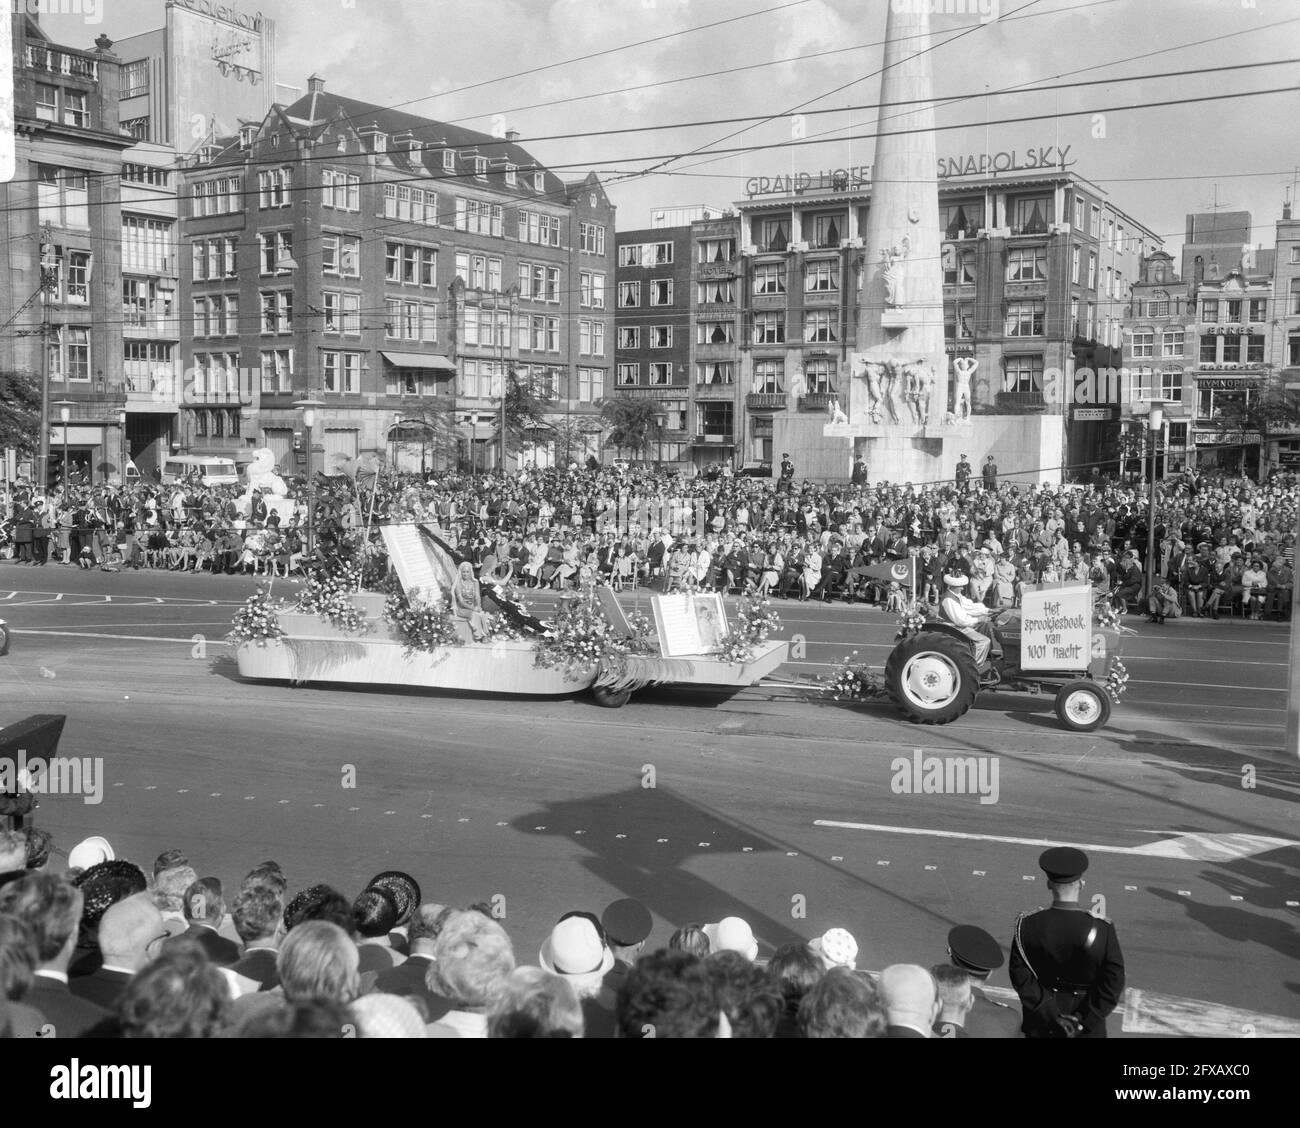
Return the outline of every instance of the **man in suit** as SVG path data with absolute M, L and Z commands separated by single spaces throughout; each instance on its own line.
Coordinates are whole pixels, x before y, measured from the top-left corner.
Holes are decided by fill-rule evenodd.
M 879 987 L 887 1015 L 886 1038 L 929 1038 L 939 1011 L 939 1005 L 934 977 L 924 968 L 916 965 L 899 964 L 888 967 L 882 971 L 879 980 Z
M 76 946 L 83 905 L 81 892 L 64 878 L 46 873 L 34 873 L 0 890 L 0 914 L 11 914 L 28 923 L 37 935 L 38 961 L 32 985 L 22 1002 L 45 1017 L 45 1027 L 34 1029 L 20 1028 L 13 1031 L 16 1036 L 42 1036 L 60 1038 L 77 1038 L 108 1016 L 108 1011 L 92 1002 L 73 995 L 69 988 L 67 969 Z
M 959 925 L 950 930 L 948 937 L 948 954 L 952 964 L 966 972 L 971 980 L 972 1005 L 964 1024 L 967 1036 L 982 1038 L 1020 1038 L 1021 1015 L 1014 1007 L 989 999 L 983 988 L 992 971 L 1002 966 L 1006 959 L 995 937 L 974 925 Z
M 375 992 L 418 998 L 427 1010 L 429 1023 L 436 1022 L 453 1009 L 453 1002 L 442 995 L 433 984 L 434 954 L 445 906 L 431 903 L 419 905 L 408 926 L 409 957 L 398 966 L 380 972 L 375 981 Z
M 284 908 L 283 892 L 279 886 L 264 882 L 254 882 L 243 887 L 235 899 L 231 910 L 234 926 L 244 946 L 243 955 L 230 966 L 232 971 L 258 983 L 260 991 L 267 991 L 279 985 L 279 978 L 276 966 L 278 947 L 278 928 L 283 918 Z
M 1055 847 L 1044 852 L 1039 859 L 1053 897 L 1053 906 L 1017 917 L 1009 966 L 1010 979 L 1023 1004 L 1022 1032 L 1030 1038 L 1106 1037 L 1106 1017 L 1116 1008 L 1125 987 L 1125 968 L 1114 925 L 1105 918 L 1095 917 L 1079 904 L 1088 858 L 1083 851 L 1070 847 Z
M 600 917 L 607 944 L 614 956 L 614 965 L 604 976 L 604 987 L 617 994 L 642 952 L 653 925 L 651 914 L 638 900 L 626 898 L 611 903 Z
M 197 879 L 188 887 L 184 896 L 183 911 L 188 927 L 183 934 L 197 941 L 215 965 L 228 968 L 240 959 L 240 951 L 238 945 L 218 933 L 226 912 L 221 882 L 212 876 Z
M 168 935 L 160 912 L 146 893 L 138 893 L 114 904 L 107 909 L 99 923 L 98 940 L 103 962 L 101 966 L 89 975 L 73 979 L 70 984 L 71 993 L 108 1010 L 113 1010 L 132 977 L 159 952 Z

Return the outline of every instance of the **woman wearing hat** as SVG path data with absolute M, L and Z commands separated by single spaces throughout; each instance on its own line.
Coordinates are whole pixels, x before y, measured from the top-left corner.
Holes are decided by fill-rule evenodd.
M 1268 585 L 1268 576 L 1261 559 L 1257 557 L 1252 559 L 1248 567 L 1242 572 L 1241 581 L 1243 596 L 1243 610 L 1248 611 L 1250 619 L 1259 621 L 1262 617 Z

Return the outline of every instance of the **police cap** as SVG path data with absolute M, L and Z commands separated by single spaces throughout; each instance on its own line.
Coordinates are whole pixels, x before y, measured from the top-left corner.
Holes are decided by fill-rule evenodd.
M 1039 857 L 1039 865 L 1050 881 L 1062 884 L 1078 880 L 1087 869 L 1089 864 L 1088 856 L 1081 850 L 1071 847 L 1056 847 L 1044 851 Z
M 985 930 L 973 925 L 961 925 L 953 928 L 948 935 L 948 951 L 954 965 L 980 975 L 985 975 L 1002 966 L 1005 961 L 1004 954 L 997 940 Z
M 611 903 L 605 910 L 601 918 L 601 924 L 610 943 L 623 947 L 631 947 L 646 939 L 652 930 L 653 924 L 651 914 L 638 900 L 626 898 Z

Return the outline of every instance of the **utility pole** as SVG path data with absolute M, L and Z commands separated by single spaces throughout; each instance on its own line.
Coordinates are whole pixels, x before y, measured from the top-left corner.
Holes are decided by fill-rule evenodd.
M 39 251 L 40 255 L 39 272 L 42 309 L 41 343 L 42 355 L 42 384 L 38 462 L 35 483 L 42 491 L 48 487 L 48 470 L 50 431 L 50 393 L 49 344 L 51 332 L 50 319 L 50 294 L 57 279 L 57 263 L 54 258 L 51 225 L 47 222 L 41 230 Z M 66 464 L 63 470 L 66 478 L 67 470 Z

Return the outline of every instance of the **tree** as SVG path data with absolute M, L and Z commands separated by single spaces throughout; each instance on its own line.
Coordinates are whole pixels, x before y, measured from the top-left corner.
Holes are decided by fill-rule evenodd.
M 506 450 L 515 454 L 531 440 L 531 433 L 540 428 L 551 429 L 547 416 L 555 410 L 555 403 L 547 388 L 521 376 L 513 363 L 507 368 L 505 395 Z
M 27 370 L 14 372 L 0 372 L 0 448 L 15 447 L 21 453 L 33 455 L 39 446 L 40 411 L 41 395 L 40 376 Z
M 413 457 L 418 452 L 421 468 L 430 470 L 454 466 L 458 460 L 461 434 L 456 426 L 454 413 L 450 410 L 451 398 L 446 397 L 446 407 L 435 403 L 414 403 L 401 412 L 401 420 L 395 424 L 406 436 L 393 443 L 393 464 L 410 459 L 398 459 L 399 452 L 409 453 Z
M 662 410 L 656 401 L 639 397 L 620 396 L 603 399 L 600 404 L 601 416 L 608 426 L 608 441 L 622 452 L 644 455 L 650 444 L 662 438 L 663 429 L 658 417 Z

